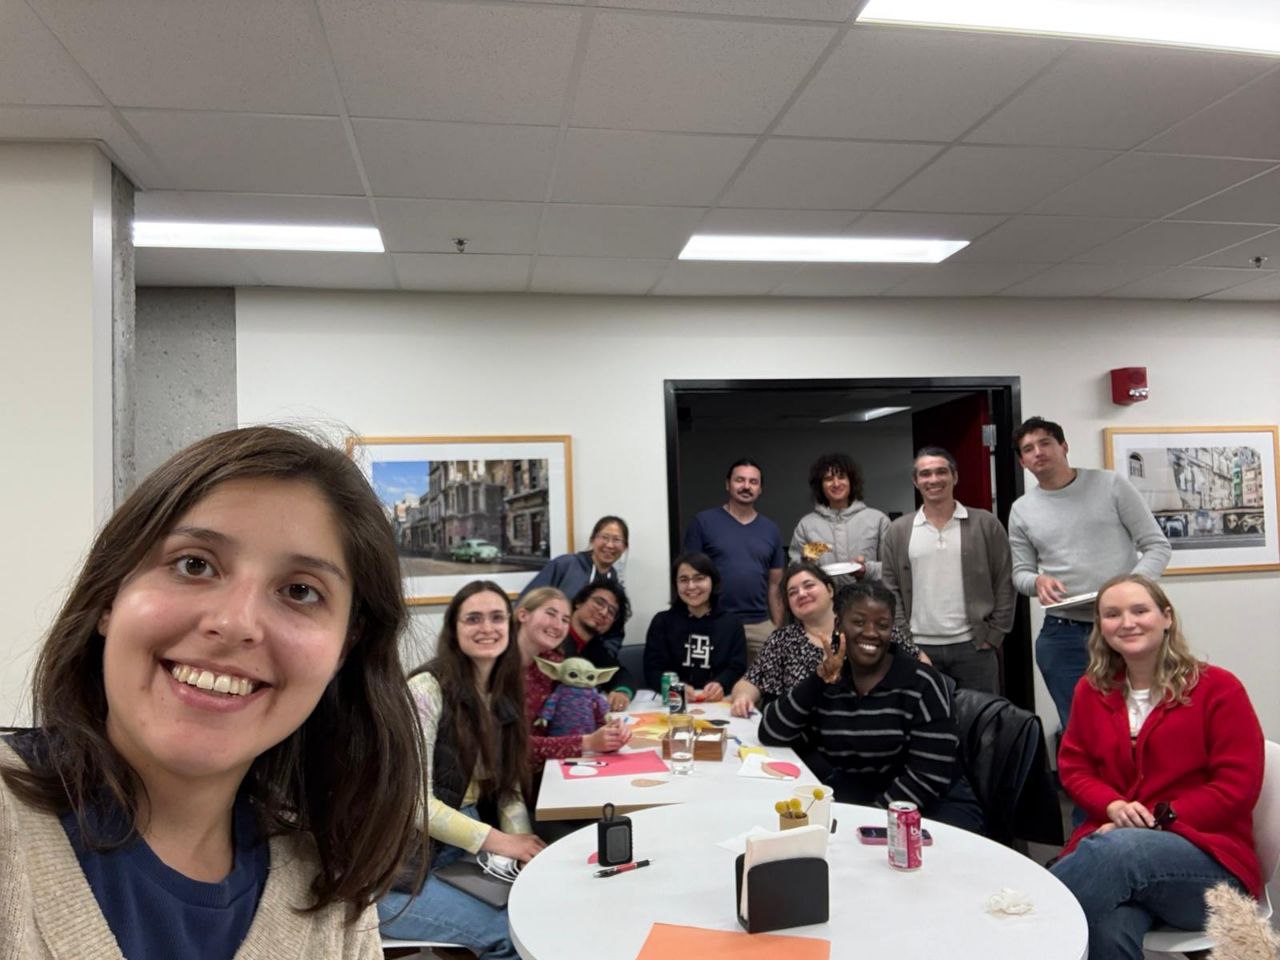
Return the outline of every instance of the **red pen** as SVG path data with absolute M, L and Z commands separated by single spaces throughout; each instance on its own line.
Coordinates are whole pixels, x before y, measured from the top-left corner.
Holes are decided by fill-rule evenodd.
M 627 872 L 650 865 L 653 861 L 653 858 L 637 861 L 619 866 L 597 871 L 593 875 L 598 878 L 615 876 L 615 875 Z

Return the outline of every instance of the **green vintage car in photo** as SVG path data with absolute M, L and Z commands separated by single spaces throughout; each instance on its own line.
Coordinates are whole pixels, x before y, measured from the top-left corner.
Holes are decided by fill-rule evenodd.
M 472 563 L 497 561 L 501 553 L 499 547 L 483 539 L 470 538 L 457 543 L 450 551 L 450 558 L 455 561 Z

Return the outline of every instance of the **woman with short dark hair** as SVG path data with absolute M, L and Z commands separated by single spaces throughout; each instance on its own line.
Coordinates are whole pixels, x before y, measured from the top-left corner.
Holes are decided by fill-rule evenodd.
M 620 562 L 629 548 L 629 527 L 620 516 L 607 515 L 598 519 L 592 529 L 587 550 L 561 555 L 547 563 L 522 590 L 521 597 L 538 588 L 548 586 L 557 588 L 570 598 L 574 597 L 583 587 L 593 583 L 612 582 L 622 585 Z M 619 618 L 604 636 L 604 641 L 616 656 L 623 642 L 625 618 Z

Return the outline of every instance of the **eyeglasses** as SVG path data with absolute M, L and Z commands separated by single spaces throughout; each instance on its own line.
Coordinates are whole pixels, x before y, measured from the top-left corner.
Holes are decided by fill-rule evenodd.
M 619 607 L 598 595 L 594 595 L 589 598 L 588 602 L 599 610 L 615 617 L 619 611 Z
M 615 535 L 603 534 L 598 534 L 594 539 L 607 546 L 621 546 L 625 545 L 625 540 Z
M 492 626 L 499 627 L 507 625 L 509 621 L 509 615 L 503 611 L 493 611 L 487 615 L 481 612 L 468 613 L 460 618 L 460 622 L 469 627 L 477 627 L 483 625 L 487 620 Z
M 676 582 L 678 586 L 683 587 L 702 584 L 710 580 L 710 576 L 703 574 L 679 577 Z

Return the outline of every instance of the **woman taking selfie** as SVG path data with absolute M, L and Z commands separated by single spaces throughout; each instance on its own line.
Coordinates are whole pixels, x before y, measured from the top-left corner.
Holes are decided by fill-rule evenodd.
M 32 683 L 35 727 L 0 739 L 0 955 L 25 958 L 78 957 L 269 957 L 281 941 L 306 956 L 378 958 L 381 950 L 372 902 L 388 889 L 412 839 L 422 780 L 417 731 L 395 644 L 405 617 L 394 538 L 375 496 L 350 459 L 301 435 L 273 428 L 244 428 L 210 437 L 177 454 L 144 480 L 101 530 L 39 654 Z
M 444 615 L 435 658 L 409 678 L 409 685 L 416 703 L 429 767 L 426 831 L 431 840 L 430 878 L 418 894 L 396 890 L 377 905 L 388 935 L 401 939 L 425 939 L 463 944 L 487 960 L 517 957 L 509 938 L 506 910 L 495 908 L 438 878 L 436 873 L 468 854 L 487 853 L 526 863 L 545 846 L 532 832 L 524 798 L 528 783 L 527 734 L 521 710 L 523 669 L 518 649 L 509 640 L 511 604 L 502 588 L 490 581 L 472 581 L 453 597 Z
M 1180 629 L 1177 615 L 1163 590 L 1148 578 L 1133 573 L 1104 583 L 1096 598 L 1094 627 L 1088 641 L 1089 666 L 1076 688 L 1068 727 L 1059 752 L 1059 775 L 1064 788 L 1086 817 L 1051 870 L 1079 899 L 1089 925 L 1090 960 L 1141 960 L 1144 934 L 1157 922 L 1194 931 L 1205 926 L 1204 892 L 1221 881 L 1259 898 L 1263 883 L 1253 841 L 1252 812 L 1262 788 L 1264 741 L 1257 717 L 1239 680 L 1226 670 L 1195 660 Z

